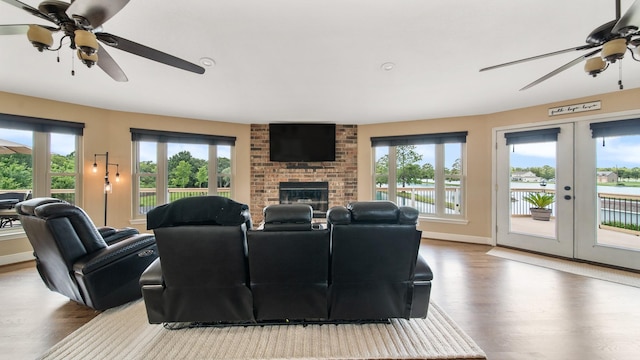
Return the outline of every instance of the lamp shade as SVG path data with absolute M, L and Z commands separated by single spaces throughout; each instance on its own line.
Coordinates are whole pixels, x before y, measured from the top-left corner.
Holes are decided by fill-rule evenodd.
M 627 43 L 625 38 L 618 38 L 620 39 L 615 39 L 608 42 L 604 44 L 601 54 L 602 58 L 612 63 L 619 59 L 622 59 L 627 49 Z
M 74 33 L 75 38 L 74 39 L 76 46 L 83 52 L 88 55 L 92 55 L 98 50 L 99 46 L 95 35 L 91 32 L 84 30 L 75 30 Z
M 585 62 L 584 71 L 593 76 L 594 77 L 598 74 L 602 72 L 606 67 L 606 62 L 600 57 L 594 57 L 589 59 Z
M 27 32 L 27 36 L 30 42 L 41 52 L 45 49 L 50 48 L 53 44 L 53 39 L 51 31 L 43 27 L 36 25 L 29 25 L 29 28 Z

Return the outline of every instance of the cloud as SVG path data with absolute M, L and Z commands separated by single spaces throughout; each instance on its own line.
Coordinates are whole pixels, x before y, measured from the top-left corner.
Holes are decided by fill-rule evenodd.
M 516 144 L 511 146 L 514 146 L 512 153 L 521 156 L 541 158 L 548 159 L 556 159 L 556 142 L 546 142 L 544 143 Z
M 602 142 L 598 139 L 597 148 L 597 159 L 599 167 L 626 166 L 639 166 L 640 164 L 640 142 L 640 136 L 634 135 L 635 136 L 630 136 L 611 138 L 606 138 L 604 147 L 602 146 Z

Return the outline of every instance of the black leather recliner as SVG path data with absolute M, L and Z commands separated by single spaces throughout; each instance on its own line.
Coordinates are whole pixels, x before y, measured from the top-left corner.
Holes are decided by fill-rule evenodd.
M 331 208 L 326 216 L 331 232 L 331 277 L 329 291 L 330 318 L 336 320 L 426 317 L 433 275 L 425 260 L 418 254 L 421 235 L 421 231 L 417 230 L 418 211 L 410 207 L 398 207 L 393 202 L 385 201 L 352 202 L 346 207 L 340 206 Z
M 313 208 L 307 204 L 268 205 L 263 211 L 265 223 L 262 230 L 251 230 L 247 232 L 248 244 L 248 254 L 250 273 L 250 285 L 253 296 L 256 321 L 291 320 L 316 320 L 328 318 L 327 300 L 328 296 L 330 234 L 327 229 L 312 229 Z
M 223 197 L 215 196 L 187 197 L 155 208 L 147 213 L 147 227 L 155 232 L 160 257 L 141 275 L 140 282 L 148 317 L 149 323 L 176 322 L 254 322 L 252 294 L 248 282 L 248 269 L 246 249 L 246 229 L 251 227 L 251 219 L 248 206 Z
M 136 229 L 128 228 L 119 230 L 111 227 L 96 228 L 85 212 L 80 208 L 56 198 L 35 198 L 17 204 L 16 209 L 25 232 L 34 250 L 38 272 L 47 287 L 51 290 L 66 296 L 75 301 L 97 310 L 102 310 L 120 305 L 141 297 L 141 292 L 138 284 L 140 275 L 158 255 L 154 236 L 150 234 L 139 234 Z
M 333 207 L 328 214 L 328 228 L 318 229 L 312 223 L 313 209 L 306 204 L 284 204 L 267 206 L 264 211 L 265 222 L 262 229 L 252 230 L 248 206 L 216 195 L 181 199 L 154 209 L 147 214 L 148 227 L 153 229 L 156 236 L 160 257 L 142 274 L 140 282 L 150 323 L 179 322 L 230 324 L 309 322 L 375 321 L 393 318 L 426 317 L 433 274 L 424 259 L 418 255 L 421 232 L 415 229 L 419 213 L 413 208 L 397 206 L 390 202 L 357 202 L 345 207 Z

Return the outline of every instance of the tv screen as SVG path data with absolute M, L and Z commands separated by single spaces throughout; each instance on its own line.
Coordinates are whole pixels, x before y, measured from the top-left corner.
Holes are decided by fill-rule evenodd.
M 280 162 L 310 162 L 335 161 L 336 124 L 300 124 L 282 123 L 282 124 L 269 124 L 270 156 L 270 160 Z

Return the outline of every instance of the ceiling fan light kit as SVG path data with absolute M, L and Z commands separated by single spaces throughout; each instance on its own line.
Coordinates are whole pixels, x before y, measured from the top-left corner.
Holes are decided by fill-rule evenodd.
M 83 63 L 89 67 L 96 65 L 114 80 L 124 82 L 129 80 L 120 67 L 104 48 L 99 45 L 99 41 L 105 45 L 173 67 L 199 74 L 204 74 L 205 68 L 174 56 L 114 35 L 102 32 L 101 25 L 119 12 L 131 0 L 71 0 L 71 3 L 55 0 L 46 0 L 41 2 L 37 9 L 18 0 L 0 0 L 1 1 L 25 11 L 39 18 L 53 23 L 55 27 L 31 24 L 27 26 L 14 24 L 6 25 L 0 25 L 0 34 L 5 35 L 26 34 L 30 42 L 41 52 L 45 50 L 58 51 L 61 47 L 65 38 L 70 40 L 69 46 L 74 51 L 78 49 L 77 54 Z M 51 49 L 54 42 L 52 33 L 62 33 L 59 48 Z M 101 54 L 101 60 L 98 64 L 98 50 Z
M 633 59 L 640 62 L 638 46 L 640 46 L 640 0 L 635 0 L 624 15 L 620 15 L 620 0 L 616 0 L 616 19 L 599 26 L 588 35 L 586 39 L 587 44 L 576 47 L 513 61 L 480 69 L 481 72 L 486 71 L 569 52 L 591 50 L 586 54 L 581 56 L 558 68 L 520 89 L 526 90 L 540 83 L 585 60 L 584 71 L 594 77 L 608 68 L 608 65 L 624 58 L 625 51 L 629 50 Z M 622 78 L 617 82 L 622 90 Z M 601 56 L 595 56 L 598 52 Z
M 97 51 L 99 47 L 95 34 L 85 30 L 75 30 L 74 32 L 75 38 L 74 36 L 74 41 L 77 47 L 83 52 L 88 55 L 93 55 Z
M 585 63 L 584 70 L 590 75 L 594 77 L 598 74 L 605 70 L 607 66 L 607 63 L 600 57 L 589 58 Z
M 38 25 L 32 24 L 28 26 L 27 36 L 29 41 L 41 52 L 45 49 L 49 49 L 53 44 L 53 37 L 51 31 Z
M 602 50 L 601 57 L 611 63 L 615 63 L 618 60 L 622 59 L 627 49 L 627 38 L 619 38 L 607 42 L 603 46 Z

